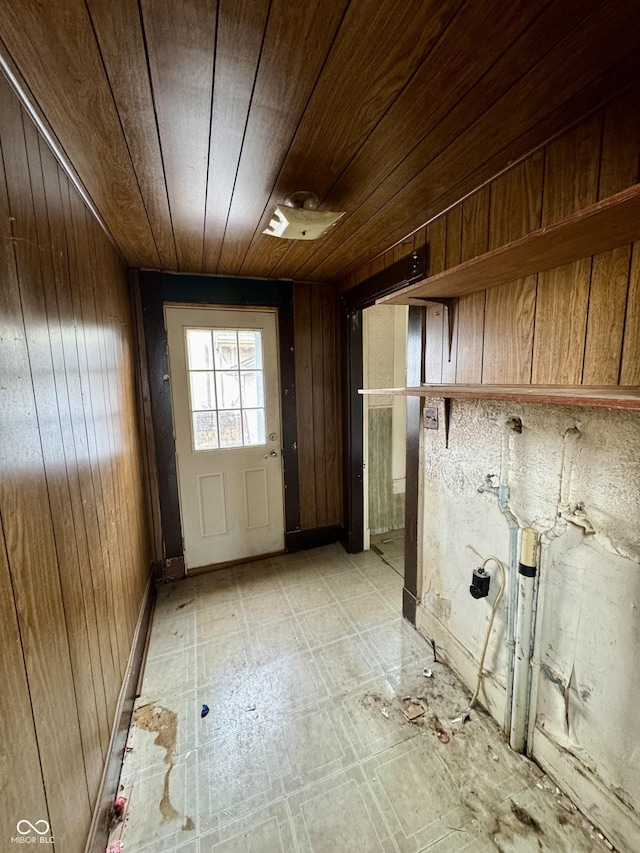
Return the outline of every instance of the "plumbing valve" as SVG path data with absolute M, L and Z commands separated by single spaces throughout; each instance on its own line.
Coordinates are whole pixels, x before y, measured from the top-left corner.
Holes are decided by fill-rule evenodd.
M 470 593 L 475 599 L 479 599 L 488 596 L 491 577 L 489 574 L 484 568 L 481 567 L 474 570 L 473 574 L 472 583 L 470 587 Z

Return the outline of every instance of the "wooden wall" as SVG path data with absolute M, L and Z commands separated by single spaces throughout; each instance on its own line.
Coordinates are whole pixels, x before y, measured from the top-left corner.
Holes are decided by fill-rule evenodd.
M 111 729 L 150 566 L 145 502 L 140 473 L 129 302 L 122 260 L 86 209 L 5 81 L 0 77 L 0 603 L 0 719 L 3 727 L 0 766 L 0 846 L 6 849 L 20 819 L 49 821 L 57 850 L 80 853 L 85 844 L 110 741 Z
M 459 299 L 450 361 L 446 341 L 443 309 L 437 306 L 426 308 L 426 382 L 617 385 L 640 383 L 640 245 L 626 246 Z M 636 89 L 610 104 L 482 188 L 377 261 L 377 269 L 370 263 L 343 284 L 351 287 L 399 255 L 426 241 L 430 250 L 429 273 L 434 274 L 566 216 L 639 181 L 640 160 L 640 92 Z
M 336 285 L 294 283 L 294 319 L 299 481 L 301 530 L 343 524 L 341 436 L 338 310 Z

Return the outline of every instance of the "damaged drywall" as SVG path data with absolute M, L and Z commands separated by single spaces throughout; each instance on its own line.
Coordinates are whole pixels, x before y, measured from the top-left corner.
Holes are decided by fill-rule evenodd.
M 640 812 L 640 680 L 634 676 L 640 640 L 640 525 L 640 417 L 638 413 L 602 409 L 476 401 L 452 401 L 448 450 L 442 429 L 424 431 L 424 559 L 421 598 L 427 624 L 478 661 L 490 613 L 500 583 L 494 570 L 489 597 L 475 601 L 469 593 L 472 571 L 490 554 L 509 564 L 509 530 L 495 495 L 477 492 L 489 474 L 496 485 L 503 465 L 507 465 L 511 508 L 521 526 L 534 526 L 540 533 L 556 525 L 563 455 L 563 435 L 577 426 L 579 433 L 570 465 L 570 521 L 545 537 L 541 563 L 548 582 L 539 632 L 539 658 L 533 670 L 538 689 L 536 725 L 562 749 L 569 751 L 625 805 Z M 504 690 L 507 660 L 505 651 L 506 595 L 495 622 L 485 666 L 493 690 Z M 522 419 L 522 432 L 504 440 L 503 424 L 513 415 Z M 442 401 L 428 400 L 425 405 L 439 405 L 442 422 Z M 495 704 L 491 711 L 503 723 Z

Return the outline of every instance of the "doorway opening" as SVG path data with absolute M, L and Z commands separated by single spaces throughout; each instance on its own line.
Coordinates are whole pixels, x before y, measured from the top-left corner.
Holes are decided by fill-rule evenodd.
M 404 576 L 405 501 L 406 487 L 406 397 L 390 395 L 364 396 L 363 430 L 364 438 L 363 480 L 364 518 L 364 546 L 372 549 L 400 575 Z M 403 387 L 406 383 L 407 353 L 407 325 L 408 311 L 406 306 L 374 305 L 363 310 L 363 386 L 380 388 Z

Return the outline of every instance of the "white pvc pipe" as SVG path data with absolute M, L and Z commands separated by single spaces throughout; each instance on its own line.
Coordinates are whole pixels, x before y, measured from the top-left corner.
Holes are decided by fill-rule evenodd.
M 527 716 L 529 692 L 529 680 L 536 568 L 537 544 L 537 532 L 531 528 L 525 528 L 522 533 L 521 555 L 519 568 L 518 603 L 516 631 L 516 645 L 510 739 L 510 747 L 518 752 L 523 752 L 526 744 Z

